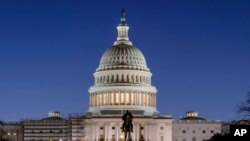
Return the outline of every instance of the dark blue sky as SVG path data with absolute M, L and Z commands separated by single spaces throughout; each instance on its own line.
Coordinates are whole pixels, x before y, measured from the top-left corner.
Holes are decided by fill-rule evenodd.
M 217 119 L 226 121 L 240 118 L 236 113 L 235 108 L 238 103 L 245 100 L 250 89 L 250 1 L 246 0 L 237 1 L 233 0 L 179 0 L 175 1 L 115 0 L 84 1 L 76 0 L 69 1 L 57 0 L 33 0 L 15 1 L 0 1 L 0 119 L 6 121 L 18 121 L 22 118 L 42 118 L 46 116 L 48 111 L 55 110 L 61 111 L 64 116 L 70 113 L 85 113 L 88 109 L 88 88 L 94 84 L 93 74 L 98 66 L 101 56 L 108 47 L 112 46 L 117 36 L 116 28 L 120 20 L 120 12 L 122 8 L 126 8 L 126 22 L 130 26 L 129 35 L 130 39 L 143 53 L 146 58 L 148 66 L 153 74 L 152 83 L 158 88 L 157 99 L 158 109 L 162 115 L 172 115 L 175 120 L 190 110 L 197 111 L 201 117 L 209 119 Z

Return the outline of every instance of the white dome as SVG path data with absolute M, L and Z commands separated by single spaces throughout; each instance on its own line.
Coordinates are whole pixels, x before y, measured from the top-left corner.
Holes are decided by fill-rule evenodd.
M 90 106 L 88 114 L 93 116 L 94 115 L 101 115 L 120 114 L 124 111 L 129 110 L 133 113 L 139 115 L 156 115 L 159 113 L 156 109 L 156 95 L 157 89 L 151 85 L 151 78 L 152 74 L 148 68 L 144 57 L 140 50 L 131 44 L 133 43 L 129 41 L 128 35 L 128 31 L 129 27 L 126 25 L 125 20 L 124 13 L 122 13 L 121 24 L 117 27 L 118 31 L 118 36 L 113 46 L 107 49 L 101 58 L 99 66 L 94 74 L 95 82 L 94 86 L 90 87 L 89 91 L 90 97 Z
M 146 61 L 143 55 L 139 49 L 132 45 L 126 44 L 119 44 L 115 45 L 106 50 L 101 59 L 100 64 L 97 70 L 98 71 L 121 69 L 138 70 L 145 71 L 149 71 L 149 69 L 147 67 Z

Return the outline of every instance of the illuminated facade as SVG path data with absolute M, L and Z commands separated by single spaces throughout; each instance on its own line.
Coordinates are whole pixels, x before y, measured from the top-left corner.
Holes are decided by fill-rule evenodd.
M 127 110 L 131 111 L 134 116 L 133 122 L 134 131 L 132 134 L 132 141 L 172 141 L 172 116 L 161 116 L 157 110 L 156 105 L 156 97 L 157 89 L 151 85 L 151 80 L 152 74 L 147 66 L 145 58 L 139 49 L 132 44 L 128 37 L 128 27 L 125 21 L 125 13 L 123 10 L 120 23 L 117 28 L 118 32 L 118 36 L 112 47 L 107 49 L 101 58 L 99 66 L 94 74 L 94 79 L 95 81 L 94 86 L 90 87 L 89 92 L 90 97 L 89 104 L 90 102 L 89 109 L 84 120 L 85 129 L 83 137 L 87 141 L 123 141 L 124 135 L 121 131 L 122 123 L 123 122 L 121 118 L 123 114 Z
M 106 50 L 101 58 L 100 63 L 94 74 L 94 85 L 89 90 L 89 109 L 85 115 L 72 115 L 67 119 L 61 118 L 59 112 L 50 112 L 48 117 L 38 120 L 25 120 L 17 124 L 7 124 L 0 121 L 0 140 L 13 141 L 124 141 L 124 133 L 121 132 L 122 122 L 121 116 L 128 110 L 131 111 L 134 117 L 133 122 L 133 127 L 134 131 L 131 135 L 133 141 L 201 141 L 206 140 L 217 133 L 221 133 L 221 121 L 209 121 L 198 117 L 198 113 L 194 112 L 187 112 L 187 117 L 174 121 L 171 116 L 163 116 L 157 111 L 156 100 L 157 89 L 151 85 L 151 80 L 152 74 L 147 66 L 145 58 L 140 50 L 132 44 L 128 37 L 128 27 L 125 21 L 125 13 L 123 10 L 120 23 L 117 28 L 118 32 L 118 36 L 112 47 Z M 224 130 L 229 131 L 229 127 Z
M 107 111 L 120 111 L 122 107 L 127 110 L 135 111 L 139 111 L 145 115 L 157 115 L 159 114 L 156 108 L 156 93 L 157 91 L 155 87 L 151 85 L 151 78 L 152 74 L 147 66 L 146 61 L 143 55 L 139 49 L 132 45 L 132 41 L 129 41 L 128 34 L 128 27 L 125 22 L 124 12 L 121 19 L 121 22 L 117 28 L 118 34 L 117 41 L 114 42 L 114 45 L 106 50 L 101 59 L 99 66 L 94 74 L 95 81 L 95 85 L 89 89 L 90 97 L 90 105 L 89 112 L 93 115 L 102 115 Z

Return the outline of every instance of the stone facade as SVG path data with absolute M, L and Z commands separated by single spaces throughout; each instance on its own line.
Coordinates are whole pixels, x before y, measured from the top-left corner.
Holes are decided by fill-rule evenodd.
M 146 60 L 142 52 L 129 41 L 128 34 L 128 27 L 125 21 L 125 12 L 123 9 L 122 14 L 121 21 L 117 28 L 118 32 L 118 36 L 112 47 L 111 47 L 106 50 L 101 58 L 99 66 L 94 74 L 94 79 L 95 81 L 94 86 L 90 87 L 89 91 L 90 97 L 90 107 L 84 121 L 86 133 L 83 140 L 92 141 L 123 141 L 124 137 L 121 129 L 122 125 L 122 116 L 125 110 L 129 110 L 133 115 L 134 131 L 132 134 L 132 141 L 172 141 L 172 116 L 161 116 L 156 107 L 156 95 L 157 91 L 156 87 L 152 86 L 151 81 L 152 74 L 147 66 Z
M 58 112 L 50 112 L 48 117 L 40 120 L 25 120 L 22 122 L 23 130 L 23 141 L 64 141 L 71 140 L 70 132 L 71 133 L 70 125 L 67 119 L 64 119 L 60 117 L 60 113 Z
M 222 122 L 218 121 L 209 121 L 205 119 L 198 117 L 198 113 L 194 112 L 187 112 L 187 116 L 184 118 L 182 118 L 173 122 L 173 131 L 172 137 L 173 135 L 173 141 L 205 141 L 209 139 L 215 134 L 220 134 L 222 130 L 221 128 L 222 126 Z

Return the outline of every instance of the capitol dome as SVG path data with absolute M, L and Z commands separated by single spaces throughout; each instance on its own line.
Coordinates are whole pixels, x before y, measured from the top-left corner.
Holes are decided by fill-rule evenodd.
M 145 58 L 141 51 L 136 47 L 131 42 L 128 37 L 128 27 L 125 21 L 125 13 L 123 9 L 121 17 L 121 22 L 117 28 L 118 32 L 118 36 L 112 47 L 111 47 L 106 50 L 101 58 L 99 66 L 94 74 L 95 82 L 94 86 L 90 87 L 89 91 L 90 97 L 90 105 L 88 114 L 93 116 L 98 115 L 111 115 L 120 114 L 124 111 L 129 110 L 136 115 L 157 115 L 159 114 L 156 108 L 156 95 L 157 89 L 151 85 L 151 78 L 152 74 L 147 66 Z
M 97 70 L 98 71 L 110 70 L 115 69 L 123 69 L 136 70 L 149 71 L 148 67 L 147 69 L 146 61 L 144 57 L 144 56 L 139 49 L 132 45 L 128 44 L 117 44 L 106 50 L 101 59 L 99 67 Z

